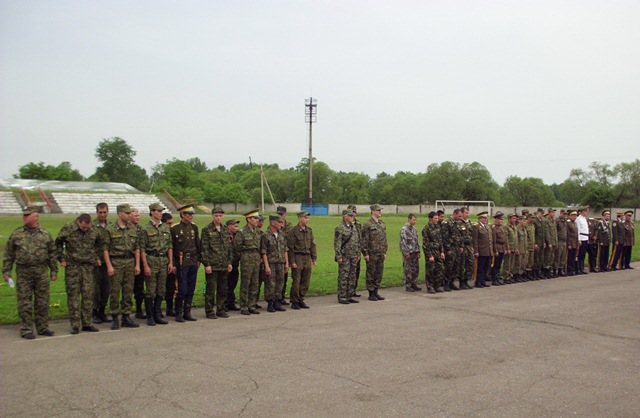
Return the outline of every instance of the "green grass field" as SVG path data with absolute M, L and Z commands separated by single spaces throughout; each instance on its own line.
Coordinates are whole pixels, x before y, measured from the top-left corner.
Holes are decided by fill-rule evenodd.
M 318 255 L 318 265 L 314 270 L 311 281 L 310 296 L 331 294 L 335 294 L 337 290 L 337 265 L 334 260 L 333 243 L 333 232 L 336 225 L 341 221 L 341 217 L 335 216 L 320 216 L 311 218 L 309 226 L 313 229 L 316 240 Z M 383 283 L 383 287 L 399 286 L 403 284 L 402 261 L 399 250 L 399 231 L 406 221 L 406 215 L 382 215 L 387 227 L 389 246 L 388 258 L 386 262 Z M 64 270 L 61 266 L 58 280 L 51 285 L 50 311 L 50 319 L 60 319 L 68 316 L 66 295 L 64 281 Z M 0 324 L 18 323 L 16 293 L 3 281 L 0 284 Z M 4 248 L 7 240 L 12 231 L 22 225 L 22 216 L 17 216 L 0 217 L 0 250 L 4 255 Z M 54 238 L 65 223 L 72 221 L 75 217 L 56 215 L 40 215 L 40 225 L 51 232 Z M 198 283 L 194 300 L 194 305 L 198 307 L 203 306 L 204 279 L 204 269 L 200 268 L 198 276 Z M 201 228 L 210 222 L 210 216 L 204 215 L 196 215 L 195 223 Z M 419 232 L 427 222 L 426 216 L 422 214 L 416 226 Z M 364 261 L 362 261 L 362 270 L 359 282 L 359 288 L 364 289 Z M 640 253 L 634 249 L 633 261 L 640 261 Z M 421 263 L 421 277 L 424 277 L 424 265 Z M 360 216 L 360 221 L 365 223 L 367 216 Z M 224 219 L 230 219 L 238 216 L 229 215 Z M 148 218 L 144 216 L 141 222 L 147 222 Z M 636 242 L 638 242 L 638 231 L 636 227 Z M 289 218 L 296 219 L 292 213 Z M 241 226 L 245 221 L 241 220 Z

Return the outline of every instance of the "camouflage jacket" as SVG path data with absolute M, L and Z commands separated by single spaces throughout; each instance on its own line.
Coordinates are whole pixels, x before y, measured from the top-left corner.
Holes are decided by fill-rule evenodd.
M 362 232 L 362 251 L 363 255 L 383 255 L 387 253 L 388 247 L 386 232 L 386 224 L 381 220 L 375 221 L 372 217 L 363 225 Z
M 316 245 L 312 229 L 307 226 L 305 229 L 301 229 L 297 224 L 287 233 L 287 244 L 289 251 L 289 257 L 290 263 L 293 263 L 295 253 L 296 254 L 309 254 L 314 262 L 317 260 L 317 254 Z
M 545 242 L 544 222 L 544 218 L 540 218 L 536 216 L 534 226 L 535 224 L 535 244 L 536 244 L 541 248 L 542 248 Z
M 467 247 L 473 247 L 473 239 L 472 232 L 473 226 L 469 220 L 466 221 L 461 220 L 457 221 L 457 226 L 460 233 L 460 246 Z
M 355 258 L 359 256 L 361 251 L 360 235 L 355 225 L 347 223 L 343 221 L 335 228 L 334 235 L 334 242 L 335 260 L 343 258 Z
M 523 226 L 519 225 L 514 229 L 516 229 L 517 235 L 517 245 L 516 247 L 521 255 L 525 254 L 528 249 L 527 234 L 526 227 L 521 227 Z
M 440 254 L 444 252 L 444 249 L 442 237 L 442 229 L 439 225 L 435 224 L 427 223 L 422 230 L 422 234 L 423 240 L 422 248 L 427 259 L 431 257 L 438 259 L 440 258 Z
M 547 245 L 551 245 L 555 246 L 558 244 L 557 227 L 554 219 L 550 217 L 546 217 L 544 220 L 544 226 L 545 242 Z
M 98 219 L 94 219 L 92 223 L 93 227 L 100 234 L 103 244 L 106 239 L 106 227 L 112 223 L 112 222 L 108 221 L 107 219 L 106 224 L 104 227 L 100 225 Z M 101 254 L 99 259 L 103 260 Z
M 566 243 L 567 239 L 567 220 L 562 218 L 558 218 L 555 222 L 556 223 L 557 239 L 558 243 L 563 242 L 561 243 Z
M 39 227 L 33 228 L 23 226 L 16 229 L 10 236 L 6 244 L 3 267 L 3 275 L 7 276 L 11 274 L 14 263 L 23 266 L 48 266 L 50 270 L 51 275 L 56 275 L 58 270 L 56 258 L 56 247 L 54 241 L 49 232 L 44 229 Z
M 450 216 L 449 219 L 443 222 L 441 226 L 442 237 L 443 239 L 443 244 L 445 251 L 453 251 L 461 247 L 461 234 L 456 221 Z
M 514 252 L 519 249 L 518 240 L 518 234 L 515 226 L 514 226 L 510 224 L 505 227 L 505 229 L 507 236 L 507 240 L 508 250 Z
M 400 232 L 400 243 L 399 241 L 400 250 L 403 256 L 408 256 L 416 253 L 420 253 L 420 245 L 417 230 L 412 225 L 411 227 L 407 222 L 402 228 Z
M 210 267 L 215 271 L 227 271 L 229 264 L 232 264 L 232 252 L 230 235 L 227 226 L 221 223 L 219 232 L 213 222 L 210 223 L 201 230 L 201 258 L 202 262 L 205 267 Z
M 286 235 L 282 229 L 279 231 L 277 236 L 269 229 L 261 235 L 261 254 L 266 254 L 269 264 L 285 264 L 285 256 L 288 251 Z
M 92 227 L 85 232 L 81 230 L 77 223 L 74 221 L 63 226 L 55 241 L 57 252 L 57 257 L 60 262 L 65 261 L 72 264 L 87 264 L 96 265 L 97 261 L 102 259 L 102 236 L 97 228 Z
M 527 232 L 527 251 L 535 251 L 535 226 L 536 225 L 527 223 L 527 224 L 525 228 Z
M 103 243 L 103 250 L 108 252 L 110 257 L 134 256 L 136 250 L 139 250 L 139 237 L 137 228 L 132 223 L 123 228 L 119 227 L 117 223 L 110 223 L 105 229 L 105 233 Z
M 248 224 L 245 227 L 239 230 L 234 239 L 233 243 L 234 247 L 234 251 L 241 257 L 243 253 L 260 253 L 261 239 L 262 231 L 258 228 L 251 229 Z
M 172 246 L 171 230 L 167 224 L 162 223 L 157 227 L 151 220 L 140 228 L 141 240 L 141 251 L 145 252 L 156 252 L 167 256 L 167 252 Z

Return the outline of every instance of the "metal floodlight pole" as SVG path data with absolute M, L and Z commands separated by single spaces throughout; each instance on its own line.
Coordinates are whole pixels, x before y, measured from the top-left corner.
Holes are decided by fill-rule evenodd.
M 312 169 L 313 165 L 312 150 L 312 124 L 316 122 L 317 104 L 317 100 L 310 97 L 309 99 L 305 99 L 305 122 L 309 124 L 309 204 L 311 207 L 313 203 L 312 190 Z

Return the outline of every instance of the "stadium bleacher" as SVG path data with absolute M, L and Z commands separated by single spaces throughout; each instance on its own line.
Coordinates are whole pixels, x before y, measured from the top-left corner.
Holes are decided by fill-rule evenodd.
M 16 198 L 14 193 L 9 191 L 2 191 L 0 194 L 0 213 L 5 214 L 22 214 L 22 208 Z
M 116 208 L 119 204 L 128 203 L 134 208 L 138 209 L 143 215 L 149 212 L 149 204 L 156 203 L 164 204 L 155 195 L 130 193 L 124 194 L 102 193 L 76 193 L 55 192 L 51 193 L 55 201 L 63 213 L 74 214 L 86 213 L 93 214 L 96 210 L 96 204 L 103 202 L 108 203 L 110 212 L 115 214 Z M 167 208 L 166 212 L 170 212 Z

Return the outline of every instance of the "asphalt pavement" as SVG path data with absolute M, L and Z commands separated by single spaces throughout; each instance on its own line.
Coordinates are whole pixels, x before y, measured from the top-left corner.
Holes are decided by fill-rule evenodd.
M 235 313 L 228 319 L 205 320 L 203 309 L 195 309 L 197 322 L 150 327 L 143 320 L 140 328 L 111 331 L 108 324 L 99 325 L 100 332 L 71 335 L 68 321 L 55 321 L 49 326 L 57 335 L 28 341 L 20 338 L 18 325 L 0 327 L 1 417 L 230 417 L 234 416 L 347 417 L 405 416 L 410 417 L 639 417 L 640 411 L 640 264 L 635 270 L 562 278 L 499 287 L 428 295 L 425 291 L 410 294 L 402 288 L 382 289 L 385 301 L 370 302 L 364 294 L 359 304 L 339 305 L 335 295 L 306 299 L 312 309 L 245 316 Z

